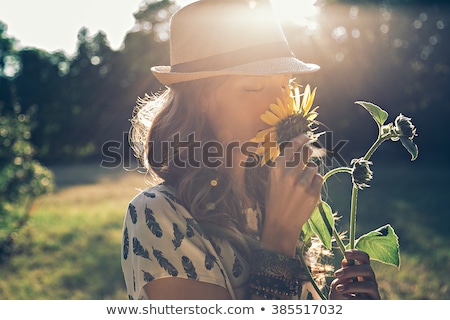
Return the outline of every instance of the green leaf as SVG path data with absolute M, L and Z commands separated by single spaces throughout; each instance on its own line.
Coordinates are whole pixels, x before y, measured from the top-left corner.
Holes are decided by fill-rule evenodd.
M 402 144 L 405 148 L 411 155 L 412 156 L 411 161 L 413 161 L 417 158 L 418 154 L 418 148 L 416 144 L 411 140 L 404 136 L 401 136 L 399 137 Z
M 314 233 L 309 224 L 310 223 L 305 223 L 302 228 L 302 230 L 301 241 L 306 242 L 314 235 Z
M 331 243 L 332 231 L 334 227 L 334 220 L 331 207 L 327 203 L 322 201 L 314 210 L 308 222 L 309 225 L 312 230 L 317 236 L 323 244 L 327 249 L 331 250 Z
M 385 264 L 396 266 L 398 268 L 400 268 L 400 257 L 398 237 L 395 233 L 394 229 L 388 224 L 364 235 L 357 239 L 355 247 L 369 254 L 370 258 Z
M 355 103 L 359 104 L 360 105 L 366 109 L 372 116 L 379 126 L 380 128 L 388 118 L 388 113 L 384 110 L 382 109 L 378 106 L 372 103 L 363 101 L 356 101 Z

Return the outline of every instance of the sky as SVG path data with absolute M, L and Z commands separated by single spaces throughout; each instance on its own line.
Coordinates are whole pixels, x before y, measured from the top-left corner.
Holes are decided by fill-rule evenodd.
M 42 49 L 51 52 L 62 50 L 69 55 L 75 54 L 78 31 L 83 27 L 87 27 L 91 35 L 95 34 L 100 30 L 106 33 L 111 47 L 115 50 L 119 49 L 127 32 L 131 30 L 134 24 L 133 13 L 137 12 L 141 3 L 146 0 L 0 0 L 0 20 L 7 25 L 7 35 L 16 39 L 21 47 L 32 47 Z M 271 0 L 278 11 L 288 15 L 295 11 L 295 20 L 303 16 L 298 12 L 304 12 L 308 15 L 316 13 L 312 5 L 316 0 Z M 181 6 L 194 1 L 190 0 L 176 0 Z M 303 7 L 299 8 L 301 2 Z

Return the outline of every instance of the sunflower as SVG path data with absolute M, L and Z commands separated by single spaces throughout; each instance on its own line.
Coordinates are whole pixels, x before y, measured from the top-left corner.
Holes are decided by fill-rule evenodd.
M 272 127 L 259 131 L 255 137 L 251 141 L 261 143 L 255 153 L 262 156 L 261 165 L 266 164 L 269 160 L 274 161 L 279 156 L 284 144 L 302 133 L 309 135 L 314 139 L 313 131 L 316 129 L 312 127 L 319 122 L 316 121 L 318 106 L 311 110 L 317 87 L 312 92 L 309 83 L 305 88 L 301 95 L 298 84 L 292 82 L 292 86 L 286 87 L 285 92 L 285 103 L 279 98 L 277 98 L 277 103 L 270 104 L 269 109 L 265 113 L 261 115 L 261 120 Z

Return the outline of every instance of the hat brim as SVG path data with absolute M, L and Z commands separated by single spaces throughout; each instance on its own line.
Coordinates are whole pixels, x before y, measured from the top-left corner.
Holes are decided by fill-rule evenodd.
M 261 76 L 287 74 L 306 74 L 316 72 L 321 68 L 318 65 L 310 63 L 306 63 L 294 57 L 283 57 L 257 61 L 224 69 L 216 70 L 184 73 L 178 72 L 171 72 L 171 66 L 155 66 L 151 68 L 151 70 L 155 77 L 164 85 L 170 85 L 176 83 L 195 80 L 224 75 L 250 75 Z

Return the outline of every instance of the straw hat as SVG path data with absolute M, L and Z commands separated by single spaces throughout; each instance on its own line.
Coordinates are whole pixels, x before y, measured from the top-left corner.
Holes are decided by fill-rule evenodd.
M 200 0 L 182 8 L 172 16 L 170 28 L 170 60 L 171 66 L 156 66 L 151 68 L 154 75 L 162 84 L 169 85 L 175 83 L 206 78 L 221 75 L 258 75 L 299 74 L 310 73 L 319 70 L 319 66 L 302 62 L 296 58 L 289 47 L 280 25 L 274 13 L 268 0 Z

